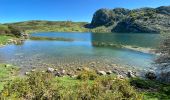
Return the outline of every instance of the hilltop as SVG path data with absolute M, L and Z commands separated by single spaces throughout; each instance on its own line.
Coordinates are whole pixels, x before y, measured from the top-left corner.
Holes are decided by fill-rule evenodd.
M 154 8 L 145 8 L 135 9 L 131 10 L 123 8 L 107 9 L 100 9 L 94 13 L 93 18 L 91 24 L 89 25 L 91 28 L 104 27 L 105 27 L 105 29 L 111 32 L 116 32 L 120 33 L 129 32 L 134 33 L 132 32 L 143 33 L 154 33 L 169 32 L 170 30 L 170 6 L 160 6 L 162 7 Z

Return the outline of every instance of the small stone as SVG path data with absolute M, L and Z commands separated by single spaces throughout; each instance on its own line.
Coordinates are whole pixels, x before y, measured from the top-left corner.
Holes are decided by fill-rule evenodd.
M 74 75 L 71 73 L 67 73 L 68 76 L 72 77 Z
M 118 74 L 118 71 L 116 70 L 112 70 L 112 73 L 117 74 Z
M 73 75 L 73 76 L 70 77 L 72 78 L 77 78 L 77 75 Z
M 104 71 L 97 71 L 97 74 L 102 75 L 106 75 L 106 72 Z
M 78 68 L 75 70 L 80 71 L 81 71 L 81 68 Z
M 60 74 L 61 72 L 62 76 L 63 74 L 64 76 L 66 71 L 65 70 L 61 70 Z
M 33 69 L 32 68 L 31 72 L 35 72 L 37 70 Z
M 127 77 L 132 78 L 136 77 L 135 76 L 134 74 L 131 70 L 127 72 Z
M 111 72 L 110 70 L 105 73 L 109 75 L 112 74 L 112 70 Z
M 125 78 L 121 75 L 117 75 L 117 79 L 123 79 Z
M 58 72 L 54 75 L 58 77 L 62 77 L 62 74 L 59 72 Z
M 54 72 L 54 68 L 49 68 L 48 67 L 47 72 L 51 73 Z
M 25 75 L 29 75 L 30 73 L 29 72 L 25 72 Z

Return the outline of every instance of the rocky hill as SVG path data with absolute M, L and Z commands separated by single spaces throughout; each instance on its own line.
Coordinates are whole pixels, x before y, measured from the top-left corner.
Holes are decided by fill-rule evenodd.
M 91 28 L 95 28 L 103 26 L 108 30 L 106 31 L 114 32 L 118 32 L 122 33 L 126 32 L 139 33 L 155 33 L 166 32 L 170 32 L 170 6 L 160 6 L 162 7 L 154 8 L 143 8 L 131 10 L 122 8 L 108 9 L 100 9 L 97 11 L 95 13 L 93 17 L 92 21 L 90 25 Z

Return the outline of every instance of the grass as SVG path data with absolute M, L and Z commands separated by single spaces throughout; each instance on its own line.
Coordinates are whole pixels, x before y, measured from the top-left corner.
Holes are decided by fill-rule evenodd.
M 4 35 L 0 35 L 0 43 L 1 45 L 5 45 L 8 41 L 9 39 L 13 39 L 15 37 Z
M 25 85 L 23 88 L 27 89 L 31 92 L 27 86 L 29 86 L 29 85 L 34 87 L 34 82 L 39 86 L 36 90 L 35 88 L 35 93 L 36 93 L 40 90 L 45 92 L 47 90 L 40 89 L 42 84 L 44 84 L 45 87 L 42 88 L 46 89 L 53 89 L 55 90 L 48 90 L 51 91 L 56 91 L 57 94 L 58 92 L 60 96 L 65 98 L 66 97 L 71 95 L 69 94 L 73 94 L 76 98 L 77 94 L 73 92 L 78 92 L 80 96 L 87 95 L 92 95 L 88 93 L 90 92 L 95 93 L 99 93 L 103 91 L 103 88 L 107 88 L 110 84 L 112 89 L 111 91 L 113 91 L 116 89 L 123 89 L 124 91 L 123 92 L 127 93 L 129 90 L 129 93 L 137 93 L 133 95 L 142 94 L 143 94 L 142 100 L 170 100 L 170 84 L 158 82 L 158 81 L 149 80 L 137 78 L 133 78 L 126 81 L 124 80 L 115 80 L 116 74 L 115 76 L 115 74 L 104 76 L 99 76 L 95 77 L 94 73 L 89 73 L 85 72 L 81 73 L 80 74 L 82 78 L 72 78 L 68 76 L 51 78 L 51 76 L 47 74 L 41 75 L 41 73 L 33 75 L 26 77 L 22 77 L 18 80 L 19 79 L 15 80 L 15 78 L 17 71 L 18 73 L 18 68 L 14 66 L 10 65 L 0 64 L 0 91 L 3 90 L 4 86 L 7 82 L 10 82 L 9 86 L 12 88 L 17 89 L 14 87 L 18 86 L 21 87 L 21 88 L 17 88 L 20 90 L 18 91 L 23 91 L 26 93 L 28 92 L 23 89 L 22 88 L 22 86 Z M 112 97 L 109 95 L 113 95 L 112 92 L 110 93 L 112 94 L 105 94 L 105 92 L 110 92 L 110 90 L 102 93 L 100 94 L 105 96 Z M 46 83 L 48 87 L 51 84 L 55 86 L 53 88 L 50 87 L 46 88 L 46 87 Z M 11 90 L 11 94 L 13 92 L 18 94 L 20 92 L 15 91 Z M 45 83 L 41 83 L 44 79 L 44 77 L 46 81 L 44 81 Z M 87 90 L 81 90 L 81 88 L 86 89 L 87 87 Z M 31 84 L 27 84 L 27 82 L 31 82 Z M 54 89 L 56 86 L 57 91 Z M 51 82 L 48 84 L 45 82 Z M 126 84 L 128 88 L 127 90 L 126 88 Z M 14 80 L 15 81 L 8 81 L 10 80 Z M 132 88 L 134 86 L 135 90 Z M 99 92 L 94 92 L 97 90 Z M 119 91 L 114 91 L 116 92 L 118 92 Z M 121 86 L 120 87 L 120 88 L 117 87 Z M 114 79 L 115 81 L 113 82 Z M 137 90 L 136 92 L 134 91 Z M 140 100 L 142 99 L 137 99 Z
M 17 73 L 19 69 L 16 67 L 11 65 L 1 64 L 0 65 L 0 92 L 3 88 L 3 85 L 9 80 L 13 78 L 14 78 L 14 77 Z
M 166 83 L 158 82 L 160 81 L 146 80 L 138 78 L 135 78 L 130 80 L 131 85 L 136 87 L 140 92 L 141 90 L 141 94 L 142 92 L 144 96 L 144 100 L 170 100 L 170 84 Z

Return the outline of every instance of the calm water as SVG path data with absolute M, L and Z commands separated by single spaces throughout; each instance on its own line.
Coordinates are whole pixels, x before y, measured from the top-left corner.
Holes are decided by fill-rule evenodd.
M 87 62 L 95 60 L 99 60 L 104 63 L 113 63 L 126 65 L 130 66 L 134 66 L 138 68 L 147 68 L 151 66 L 152 60 L 153 60 L 155 56 L 154 55 L 137 52 L 125 49 L 120 49 L 104 47 L 94 47 L 92 44 L 93 41 L 108 42 L 116 43 L 119 44 L 134 45 L 144 47 L 150 47 L 155 48 L 159 43 L 160 39 L 160 35 L 158 34 L 107 34 L 103 34 L 81 33 L 54 33 L 50 32 L 52 33 L 38 33 L 32 34 L 32 36 L 53 37 L 59 37 L 72 39 L 75 41 L 54 41 L 42 40 L 44 41 L 39 40 L 33 41 L 35 40 L 28 40 L 23 43 L 25 44 L 19 45 L 10 45 L 0 48 L 0 62 L 4 62 L 14 64 L 19 66 L 23 68 L 36 67 L 42 66 L 48 64 L 58 65 L 62 63 L 70 63 L 74 62 L 81 63 Z

